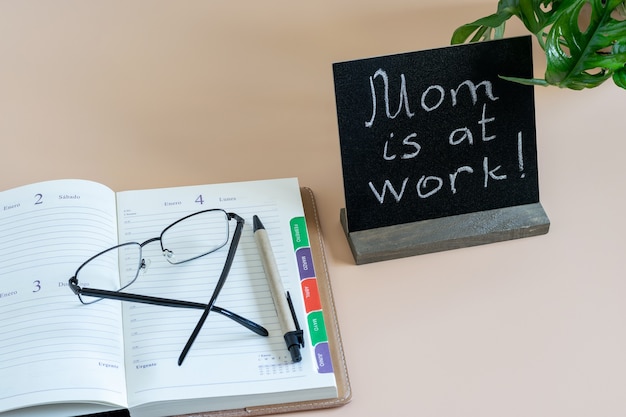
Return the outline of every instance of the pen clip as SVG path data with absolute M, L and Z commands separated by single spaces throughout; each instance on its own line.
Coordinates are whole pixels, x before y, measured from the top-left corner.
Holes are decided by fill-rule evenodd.
M 286 296 L 290 311 L 296 328 L 296 332 L 293 333 L 295 333 L 297 337 L 297 341 L 300 346 L 304 348 L 305 344 L 304 343 L 303 331 L 300 327 L 295 311 L 289 291 L 286 291 Z

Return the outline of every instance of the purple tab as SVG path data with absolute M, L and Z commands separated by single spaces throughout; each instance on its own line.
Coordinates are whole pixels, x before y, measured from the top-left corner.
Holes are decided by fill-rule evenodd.
M 296 256 L 301 280 L 314 277 L 315 275 L 311 250 L 308 246 L 304 248 L 301 248 L 296 251 Z
M 323 342 L 315 345 L 315 354 L 318 367 L 318 373 L 332 373 L 333 371 L 332 361 L 329 348 L 328 342 Z

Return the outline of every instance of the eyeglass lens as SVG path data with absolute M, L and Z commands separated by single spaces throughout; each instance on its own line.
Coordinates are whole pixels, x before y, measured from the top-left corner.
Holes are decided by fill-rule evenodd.
M 228 242 L 229 234 L 228 215 L 222 210 L 216 209 L 196 213 L 181 219 L 164 229 L 160 237 L 163 254 L 171 264 L 180 264 L 206 255 L 222 247 Z M 81 286 L 86 287 L 112 291 L 120 291 L 131 285 L 146 268 L 148 261 L 143 259 L 142 243 L 130 242 L 111 248 L 90 259 L 78 269 L 75 276 Z M 89 304 L 100 300 L 102 298 L 87 296 L 81 293 L 80 298 L 82 303 Z M 111 269 L 119 266 L 120 274 L 119 278 L 110 273 Z
M 94 257 L 80 267 L 76 274 L 76 277 L 82 286 L 112 291 L 119 291 L 131 285 L 136 279 L 142 268 L 142 248 L 140 244 L 132 242 L 120 245 L 109 249 Z M 100 298 L 83 295 L 79 295 L 82 302 L 88 304 L 98 301 Z M 120 276 L 119 278 L 111 274 L 111 269 L 119 266 Z
M 164 254 L 170 263 L 175 264 L 182 263 L 203 256 L 216 250 L 222 247 L 227 243 L 229 235 L 229 226 L 227 214 L 222 210 L 215 209 L 196 213 L 182 219 L 174 223 L 163 231 L 161 238 L 161 244 Z

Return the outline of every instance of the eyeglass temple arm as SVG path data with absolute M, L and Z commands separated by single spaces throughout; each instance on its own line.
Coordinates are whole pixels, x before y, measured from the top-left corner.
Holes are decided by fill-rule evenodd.
M 233 262 L 242 232 L 243 227 L 245 222 L 243 218 L 234 213 L 228 213 L 229 220 L 235 219 L 237 223 L 229 249 L 224 267 L 209 302 L 206 306 L 203 313 L 191 334 L 178 359 L 178 365 L 181 366 L 192 345 L 195 340 L 214 305 L 217 298 L 225 282 Z
M 204 310 L 208 305 L 194 302 L 141 295 L 121 292 L 79 287 L 77 283 L 77 279 L 74 276 L 69 282 L 71 290 L 77 295 L 81 295 L 112 299 L 123 301 L 129 301 L 162 306 L 182 308 L 200 309 Z M 210 310 L 229 318 L 257 334 L 263 336 L 268 336 L 268 331 L 262 326 L 246 318 L 228 310 L 214 305 Z

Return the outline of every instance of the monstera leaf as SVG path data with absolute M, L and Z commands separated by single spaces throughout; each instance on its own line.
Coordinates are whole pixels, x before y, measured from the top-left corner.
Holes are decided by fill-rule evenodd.
M 626 0 L 565 0 L 557 1 L 535 0 L 500 0 L 496 13 L 460 27 L 454 33 L 451 40 L 452 44 L 502 38 L 506 21 L 514 16 L 518 17 L 530 32 L 535 35 L 540 45 L 546 53 L 547 65 L 544 79 L 528 79 L 508 78 L 514 81 L 528 84 L 545 85 L 553 85 L 576 90 L 595 87 L 611 77 L 618 86 L 626 89 Z

